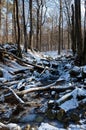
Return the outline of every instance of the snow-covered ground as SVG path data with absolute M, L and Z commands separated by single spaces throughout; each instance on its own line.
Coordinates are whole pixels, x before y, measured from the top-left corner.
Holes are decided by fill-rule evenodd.
M 39 110 L 41 109 L 40 104 L 45 106 L 45 101 L 46 103 L 46 107 L 44 106 L 46 110 L 49 107 L 47 107 L 47 102 L 52 98 L 54 102 L 59 104 L 59 108 L 62 109 L 64 109 L 65 113 L 70 110 L 72 109 L 76 109 L 79 105 L 81 102 L 86 103 L 86 89 L 83 88 L 84 85 L 80 86 L 81 84 L 78 82 L 76 82 L 74 81 L 78 79 L 78 75 L 76 74 L 82 74 L 81 70 L 83 69 L 84 73 L 86 73 L 86 69 L 85 66 L 81 67 L 74 67 L 74 66 L 71 61 L 71 58 L 69 59 L 68 60 L 66 56 L 72 55 L 71 51 L 63 51 L 60 56 L 59 56 L 57 51 L 43 52 L 39 52 L 28 50 L 28 53 L 23 53 L 23 57 L 22 59 L 28 63 L 30 63 L 44 67 L 44 70 L 40 71 L 39 72 L 40 68 L 36 69 L 32 66 L 28 64 L 27 65 L 22 63 L 22 64 L 15 58 L 8 55 L 6 55 L 5 60 L 4 62 L 0 62 L 0 70 L 2 71 L 3 75 L 4 76 L 0 77 L 0 83 L 2 86 L 6 85 L 11 88 L 14 89 L 14 88 L 18 90 L 17 91 L 21 92 L 22 91 L 28 89 L 42 86 L 42 88 L 45 84 L 43 83 L 51 83 L 57 81 L 57 84 L 53 86 L 57 89 L 60 88 L 69 88 L 73 86 L 75 87 L 72 90 L 59 93 L 57 97 L 57 91 L 51 89 L 51 95 L 49 91 L 47 92 L 39 92 L 39 94 L 42 93 L 42 95 L 40 95 L 40 98 L 35 96 L 31 97 L 33 94 L 26 94 L 23 99 L 26 98 L 25 101 L 32 101 L 38 103 L 40 102 L 39 107 L 35 108 Z M 40 125 L 38 126 L 38 130 L 66 130 L 66 129 L 54 126 L 55 125 L 51 125 L 50 119 L 49 122 L 47 122 L 41 121 Z M 86 130 L 86 125 L 84 119 L 79 121 L 80 124 L 72 124 L 68 126 L 67 130 Z M 72 71 L 72 73 L 76 75 L 76 76 L 71 78 L 70 71 L 71 69 Z M 68 97 L 70 96 L 73 98 L 63 101 L 66 97 Z M 80 101 L 76 98 L 78 97 L 82 97 L 85 99 L 80 99 Z M 2 96 L 0 96 L 0 102 L 4 102 L 2 100 Z M 15 110 L 11 110 L 11 115 L 12 113 Z M 23 115 L 19 118 L 21 119 L 24 115 Z M 41 111 L 46 113 L 46 111 Z M 56 98 L 53 99 L 53 96 L 54 97 Z M 8 111 L 6 107 L 5 109 Z M 5 111 L 5 115 L 6 117 L 6 113 Z M 8 114 L 9 116 L 10 118 L 10 114 Z M 1 118 L 0 119 L 2 119 L 3 115 Z M 79 69 L 80 71 L 80 72 L 78 71 Z M 16 106 L 15 109 L 17 109 Z M 46 68 L 47 65 L 47 70 Z M 10 108 L 9 104 L 8 105 Z M 60 101 L 60 105 L 59 103 Z
M 58 55 L 58 51 L 52 51 L 42 52 L 42 55 L 43 53 L 45 57 L 50 57 L 54 59 L 57 59 L 55 58 L 67 55 L 72 55 L 72 51 L 70 50 L 63 50 L 60 55 Z

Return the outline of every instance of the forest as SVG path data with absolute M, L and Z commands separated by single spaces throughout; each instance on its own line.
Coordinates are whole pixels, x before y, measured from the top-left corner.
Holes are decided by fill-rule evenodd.
M 0 0 L 0 130 L 86 130 L 86 0 Z

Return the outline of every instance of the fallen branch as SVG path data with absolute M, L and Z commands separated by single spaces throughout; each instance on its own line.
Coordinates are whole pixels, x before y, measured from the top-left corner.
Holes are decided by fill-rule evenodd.
M 50 89 L 50 87 L 56 85 L 56 82 L 55 82 L 51 84 L 43 87 L 30 88 L 29 89 L 18 92 L 16 93 L 19 95 L 23 95 L 31 92 L 40 91 L 44 90 L 42 91 Z
M 41 87 L 29 88 L 29 89 L 18 92 L 17 91 L 17 95 L 21 95 L 21 96 L 25 94 L 37 91 L 41 91 L 50 90 L 55 90 L 59 92 L 64 92 L 66 90 L 70 89 L 74 89 L 74 87 L 60 88 L 54 87 L 58 85 L 60 81 L 58 79 L 57 81 L 53 83 L 46 86 Z M 61 82 L 63 81 L 62 79 Z
M 45 67 L 31 63 L 28 62 L 23 60 L 23 59 L 20 58 L 10 52 L 6 52 L 5 50 L 1 49 L 0 48 L 0 52 L 13 56 L 13 57 L 21 62 L 22 62 L 28 65 L 34 66 L 34 67 L 42 70 L 43 72 L 44 68 Z
M 24 101 L 15 93 L 13 89 L 5 86 L 4 88 L 5 88 L 11 91 L 12 93 L 15 97 L 19 103 L 23 103 L 24 105 Z

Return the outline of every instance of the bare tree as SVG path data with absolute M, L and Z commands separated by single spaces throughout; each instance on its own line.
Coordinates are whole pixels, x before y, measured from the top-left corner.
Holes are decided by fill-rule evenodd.
M 84 23 L 84 44 L 83 57 L 83 64 L 85 64 L 86 66 L 86 0 L 85 1 L 85 10 Z
M 17 27 L 17 31 L 18 35 L 17 40 L 18 54 L 19 57 L 21 57 L 21 53 L 20 40 L 20 31 L 19 18 L 18 16 L 19 12 L 18 5 L 18 0 L 15 0 L 16 10 L 16 15 Z
M 0 1 L 0 43 L 1 41 L 1 0 Z
M 33 24 L 32 17 L 32 0 L 29 0 L 29 4 L 30 16 L 30 26 L 29 39 L 29 45 L 28 45 L 31 50 L 32 48 L 32 42 L 33 30 L 33 26 L 32 22 Z
M 40 17 L 40 5 L 39 0 L 36 0 L 37 8 L 37 17 L 36 15 L 37 19 L 36 23 L 37 21 L 36 30 L 36 49 L 40 50 L 39 49 L 39 31 L 40 19 L 39 21 Z
M 24 47 L 26 53 L 27 51 L 27 33 L 25 20 L 25 9 L 24 4 L 25 6 L 25 2 L 26 1 L 22 0 L 22 4 L 23 12 L 23 24 L 24 36 Z
M 79 60 L 80 62 L 82 58 L 82 38 L 81 25 L 81 0 L 75 0 L 75 24 L 76 36 L 77 48 L 77 52 Z
M 6 42 L 8 42 L 8 6 L 9 0 L 7 0 L 6 5 L 6 10 L 7 8 L 6 15 Z
M 17 42 L 17 37 L 16 24 L 16 11 L 15 0 L 13 2 L 13 7 L 12 20 L 12 26 L 13 24 L 12 29 L 13 40 L 16 44 Z
M 68 30 L 68 48 L 69 50 L 71 46 L 70 45 L 70 40 L 71 28 L 71 24 L 70 20 L 71 16 L 70 12 L 71 10 L 71 1 L 73 0 L 64 0 L 65 8 L 64 12 L 65 12 L 67 20 Z
M 75 18 L 74 5 L 73 4 L 71 5 L 72 13 L 71 19 L 72 25 L 71 30 L 71 34 L 72 46 L 73 55 L 75 55 L 76 51 L 76 42 L 75 29 Z
M 59 37 L 58 50 L 58 54 L 60 54 L 61 48 L 61 28 L 62 16 L 62 0 L 60 0 L 60 10 L 59 23 Z

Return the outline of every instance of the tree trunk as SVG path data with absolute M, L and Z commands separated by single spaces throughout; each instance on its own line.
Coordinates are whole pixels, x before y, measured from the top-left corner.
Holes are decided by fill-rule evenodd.
M 15 0 L 16 8 L 16 15 L 17 27 L 17 31 L 18 35 L 17 40 L 18 54 L 19 57 L 23 56 L 21 54 L 20 39 L 20 31 L 19 18 L 18 16 L 19 12 L 18 5 L 18 0 Z
M 29 4 L 30 14 L 30 26 L 29 39 L 29 46 L 28 44 L 29 49 L 32 49 L 32 40 L 33 30 L 33 26 L 32 22 L 33 24 L 32 17 L 32 0 L 29 0 Z
M 9 0 L 7 0 L 6 7 L 7 8 L 6 13 L 6 42 L 8 42 L 8 4 Z
M 43 10 L 43 6 L 42 4 L 41 10 L 40 23 L 40 37 L 39 50 L 41 51 L 42 38 L 42 20 Z M 41 1 L 41 3 L 42 3 L 42 2 Z
M 84 44 L 83 57 L 83 64 L 86 65 L 86 0 L 85 1 L 85 11 L 84 24 Z
M 76 44 L 75 31 L 75 17 L 73 16 L 75 16 L 74 12 L 74 8 L 73 3 L 71 7 L 72 11 L 72 15 L 71 20 L 72 24 L 71 33 L 72 47 L 73 55 L 75 55 L 76 51 Z
M 59 38 L 58 49 L 58 53 L 60 56 L 61 48 L 61 28 L 62 16 L 62 0 L 60 0 L 60 10 L 59 23 Z
M 64 32 L 63 23 L 64 25 L 63 16 L 63 10 L 62 12 L 62 51 L 64 48 L 63 38 L 64 36 Z
M 1 42 L 1 0 L 0 1 L 0 44 Z
M 40 1 L 36 0 L 37 4 L 37 19 L 36 23 L 37 21 L 36 25 L 37 23 L 36 28 L 36 49 L 40 50 L 39 49 L 39 21 L 40 17 L 39 19 L 40 13 L 40 7 L 39 2 Z
M 82 62 L 81 63 L 82 55 L 82 38 L 81 25 L 81 0 L 75 0 L 75 24 L 76 36 L 77 48 L 77 52 L 78 58 L 80 65 Z
M 24 4 L 24 0 L 22 0 L 23 13 L 23 24 L 24 36 L 24 49 L 26 53 L 27 51 L 27 33 L 25 21 L 25 11 Z
M 13 36 L 13 42 L 17 43 L 17 37 L 16 24 L 16 13 L 15 0 L 13 2 L 13 8 L 12 21 L 13 28 L 12 29 L 12 36 L 13 34 L 12 38 Z
M 67 0 L 64 1 L 65 3 L 67 15 L 67 19 L 68 29 L 68 49 L 70 49 L 70 36 L 71 32 L 70 29 L 71 31 L 71 27 L 70 16 L 71 16 L 70 13 L 70 8 L 69 1 L 67 4 Z

